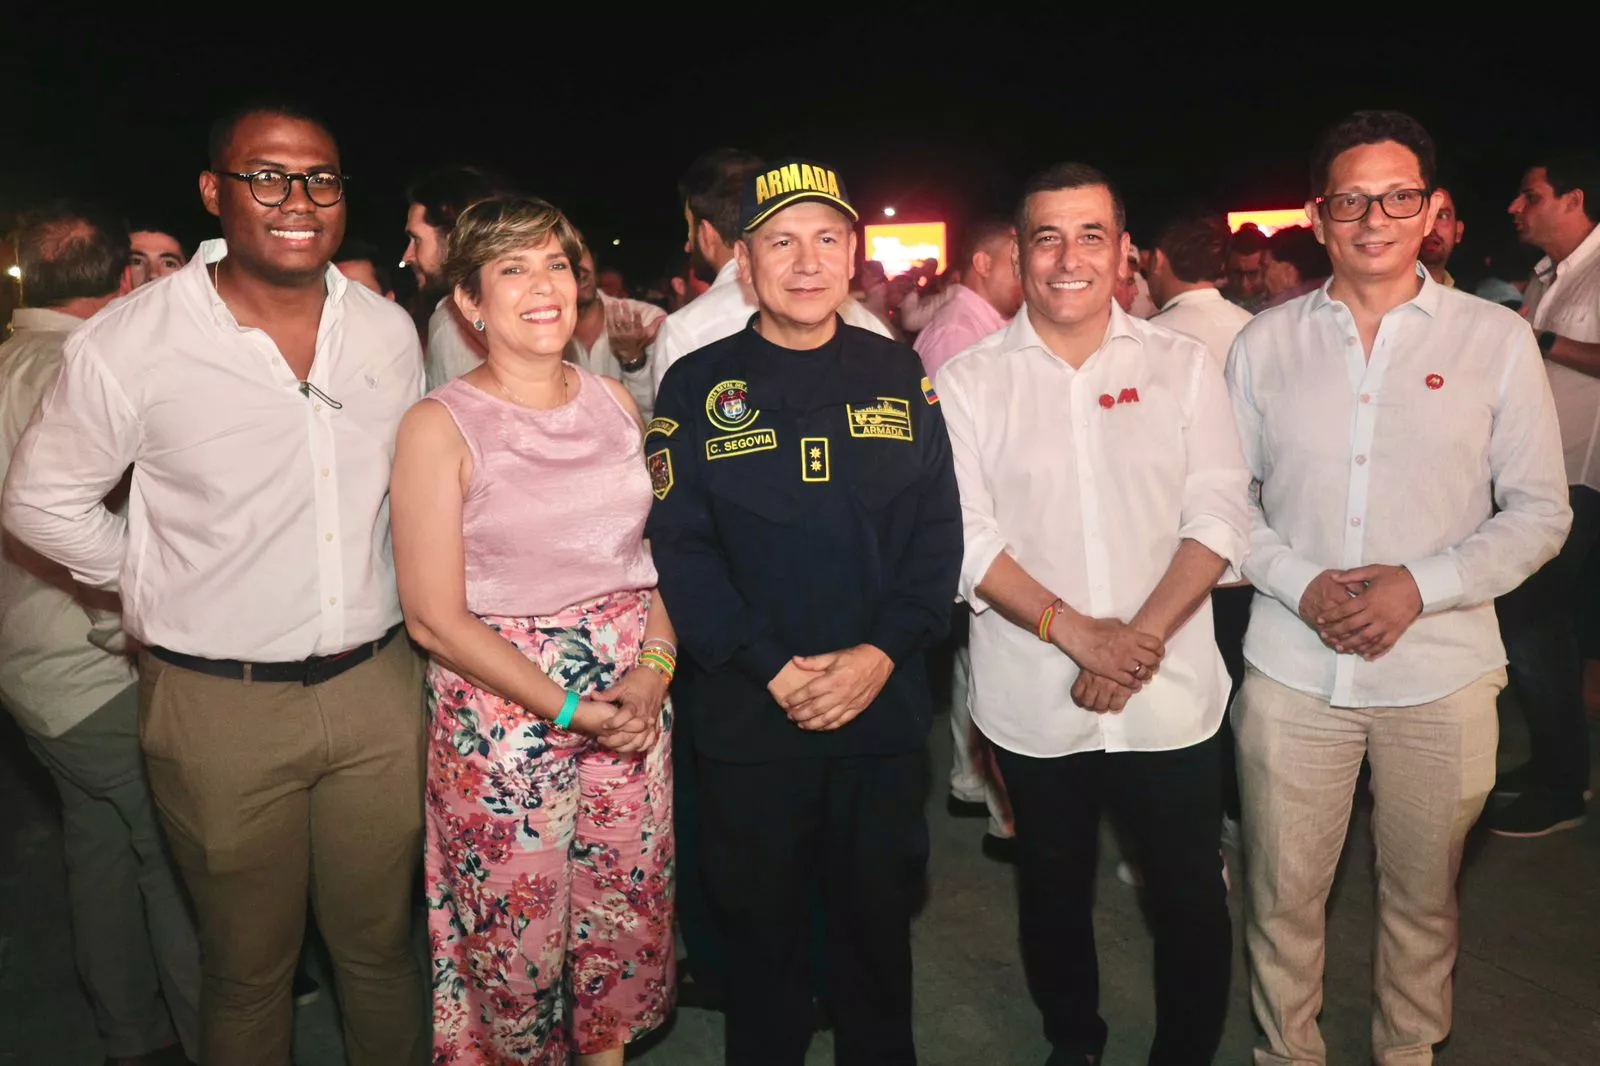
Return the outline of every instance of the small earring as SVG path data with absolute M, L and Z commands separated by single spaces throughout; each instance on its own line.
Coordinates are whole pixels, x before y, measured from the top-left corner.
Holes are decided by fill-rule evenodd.
M 484 321 L 481 319 L 476 319 L 473 324 L 473 328 L 479 332 L 484 332 L 486 327 Z

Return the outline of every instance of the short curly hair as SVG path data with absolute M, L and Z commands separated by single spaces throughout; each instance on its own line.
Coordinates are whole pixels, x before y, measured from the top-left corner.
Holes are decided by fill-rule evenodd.
M 544 200 L 530 196 L 512 195 L 478 201 L 461 212 L 450 235 L 443 273 L 450 286 L 462 289 L 475 301 L 482 297 L 481 272 L 483 267 L 500 258 L 541 245 L 553 235 L 575 270 L 583 254 L 583 244 L 578 232 L 562 212 Z

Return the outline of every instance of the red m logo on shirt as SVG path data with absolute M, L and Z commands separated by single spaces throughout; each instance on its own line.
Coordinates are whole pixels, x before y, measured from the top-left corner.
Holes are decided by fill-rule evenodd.
M 1116 402 L 1119 404 L 1139 402 L 1139 396 L 1136 388 L 1125 388 L 1120 391 Z

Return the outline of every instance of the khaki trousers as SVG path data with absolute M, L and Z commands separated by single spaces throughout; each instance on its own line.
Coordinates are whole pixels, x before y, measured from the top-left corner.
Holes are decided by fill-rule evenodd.
M 421 846 L 425 738 L 421 662 L 402 634 L 371 660 L 319 685 L 245 682 L 209 676 L 141 656 L 141 734 L 152 789 L 172 850 L 195 904 L 203 957 L 201 1060 L 205 1066 L 289 1066 L 292 1023 L 291 981 L 302 941 L 308 892 L 332 958 L 350 1066 L 409 1066 L 423 1062 L 426 1049 L 426 1002 L 420 966 L 412 945 L 412 892 Z
M 1362 756 L 1371 760 L 1378 892 L 1372 1035 L 1374 1059 L 1381 1066 L 1432 1063 L 1432 1046 L 1449 1035 L 1452 1013 L 1452 973 L 1460 941 L 1456 886 L 1465 835 L 1477 819 L 1494 782 L 1498 728 L 1496 697 L 1507 681 L 1504 669 L 1495 670 L 1440 700 L 1418 706 L 1390 708 L 1343 708 L 1284 686 L 1251 668 L 1231 711 L 1239 757 L 1246 867 L 1246 938 L 1253 1007 L 1268 1046 L 1255 1050 L 1256 1064 L 1325 1064 L 1327 1053 L 1316 1022 L 1322 1005 L 1326 904 L 1346 835 Z

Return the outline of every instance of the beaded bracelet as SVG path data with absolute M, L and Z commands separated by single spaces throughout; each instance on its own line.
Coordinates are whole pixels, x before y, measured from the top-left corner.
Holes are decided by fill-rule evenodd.
M 1036 634 L 1042 642 L 1051 643 L 1051 628 L 1055 619 L 1058 607 L 1064 607 L 1064 602 L 1058 598 L 1044 609 L 1038 623 Z
M 678 650 L 675 644 L 663 638 L 651 638 L 643 642 L 642 650 L 654 647 L 658 648 L 665 652 L 667 655 L 675 660 L 678 654 Z

